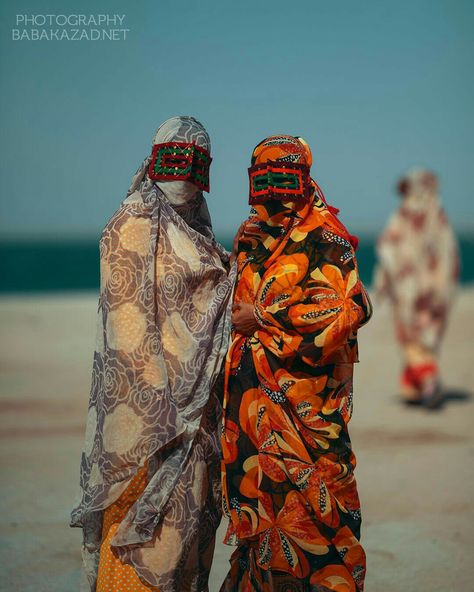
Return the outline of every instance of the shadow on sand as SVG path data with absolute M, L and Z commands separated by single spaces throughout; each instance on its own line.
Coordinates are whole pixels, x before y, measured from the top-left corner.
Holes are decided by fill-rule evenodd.
M 462 389 L 448 388 L 439 389 L 435 395 L 431 399 L 423 401 L 422 400 L 404 401 L 402 399 L 402 404 L 408 407 L 421 407 L 433 411 L 438 411 L 445 407 L 447 404 L 454 403 L 466 403 L 473 398 L 473 394 L 470 392 Z
M 451 389 L 447 388 L 443 389 L 443 393 L 442 398 L 444 404 L 453 402 L 454 403 L 462 403 L 467 402 L 472 399 L 473 395 L 471 392 L 465 390 L 459 389 Z

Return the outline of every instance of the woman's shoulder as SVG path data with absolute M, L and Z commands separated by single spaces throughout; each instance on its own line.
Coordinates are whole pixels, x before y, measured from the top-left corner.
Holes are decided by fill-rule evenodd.
M 145 203 L 141 200 L 135 199 L 130 200 L 130 196 L 121 203 L 119 207 L 112 215 L 104 227 L 101 234 L 101 242 L 105 241 L 113 234 L 127 228 L 149 225 L 152 214 L 150 206 Z

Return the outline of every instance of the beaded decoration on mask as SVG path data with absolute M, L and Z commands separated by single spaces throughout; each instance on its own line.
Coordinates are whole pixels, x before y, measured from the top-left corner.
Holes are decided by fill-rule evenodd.
M 148 172 L 150 179 L 157 181 L 162 181 L 185 180 L 191 182 L 203 191 L 209 192 L 209 170 L 212 159 L 209 153 L 204 149 L 192 143 L 174 142 L 166 142 L 168 143 L 154 144 L 152 152 L 152 158 L 150 163 Z
M 267 161 L 263 163 L 254 165 L 248 169 L 250 185 L 249 200 L 249 205 L 263 203 L 271 199 L 282 201 L 286 200 L 297 201 L 301 200 L 308 201 L 312 192 L 310 179 L 309 166 L 303 164 L 287 162 L 284 162 L 280 161 Z

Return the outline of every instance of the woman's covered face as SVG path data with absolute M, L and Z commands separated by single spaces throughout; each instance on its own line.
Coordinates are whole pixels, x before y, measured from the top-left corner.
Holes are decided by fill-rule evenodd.
M 209 191 L 209 171 L 211 160 L 210 152 L 211 146 L 209 135 L 202 124 L 191 116 L 181 116 L 169 119 L 158 128 L 153 141 L 152 156 L 148 172 L 150 179 L 157 184 L 171 203 L 175 205 L 182 204 L 193 199 L 202 191 Z

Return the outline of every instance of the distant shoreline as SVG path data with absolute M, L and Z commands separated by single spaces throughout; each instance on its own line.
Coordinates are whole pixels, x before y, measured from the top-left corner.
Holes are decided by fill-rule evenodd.
M 53 238 L 37 240 L 16 240 L 12 238 L 0 241 L 0 294 L 25 293 L 83 292 L 98 290 L 99 284 L 99 261 L 98 238 L 62 240 Z M 371 284 L 374 266 L 376 262 L 375 248 L 376 238 L 369 236 L 361 236 L 357 255 L 361 279 L 367 285 Z M 459 240 L 462 264 L 461 275 L 461 284 L 474 283 L 474 236 L 459 235 Z M 220 236 L 216 237 L 228 250 L 231 246 L 232 236 Z

